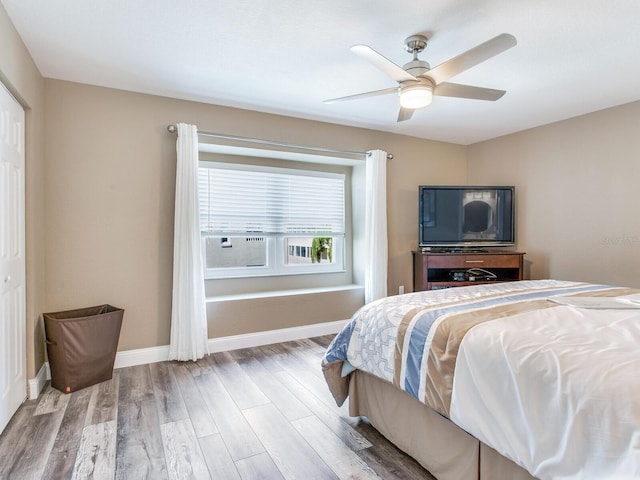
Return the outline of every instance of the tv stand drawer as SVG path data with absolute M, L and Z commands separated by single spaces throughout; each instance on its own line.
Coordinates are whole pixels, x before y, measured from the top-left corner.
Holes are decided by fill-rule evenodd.
M 427 254 L 427 260 L 428 268 L 452 268 L 450 269 L 467 268 L 508 267 L 518 267 L 520 264 L 520 259 L 518 255 L 510 254 L 487 254 L 489 253 L 473 254 L 443 253 L 445 254 Z

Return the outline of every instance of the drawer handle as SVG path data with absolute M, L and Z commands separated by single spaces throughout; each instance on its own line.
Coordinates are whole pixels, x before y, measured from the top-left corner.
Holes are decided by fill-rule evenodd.
M 484 260 L 465 260 L 465 263 L 484 263 Z

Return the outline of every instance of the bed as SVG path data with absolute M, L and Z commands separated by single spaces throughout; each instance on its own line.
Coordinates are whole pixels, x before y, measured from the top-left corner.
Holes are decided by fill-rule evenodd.
M 374 427 L 441 480 L 621 479 L 640 478 L 640 290 L 551 279 L 500 283 L 414 293 L 390 297 L 363 306 L 333 340 L 323 358 L 322 365 L 327 384 L 339 406 L 348 398 L 350 415 L 367 417 Z

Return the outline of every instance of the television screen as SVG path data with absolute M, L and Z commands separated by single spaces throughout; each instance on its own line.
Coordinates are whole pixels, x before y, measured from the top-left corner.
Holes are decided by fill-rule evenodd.
M 501 246 L 515 245 L 514 199 L 515 193 L 514 187 L 497 186 L 419 186 L 419 246 L 464 247 Z

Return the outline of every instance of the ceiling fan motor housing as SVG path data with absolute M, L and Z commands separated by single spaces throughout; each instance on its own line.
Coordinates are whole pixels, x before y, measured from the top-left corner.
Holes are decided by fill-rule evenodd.
M 424 74 L 430 70 L 430 64 L 423 60 L 417 60 L 417 59 L 403 65 L 404 70 L 405 70 L 413 76 L 418 77 Z

